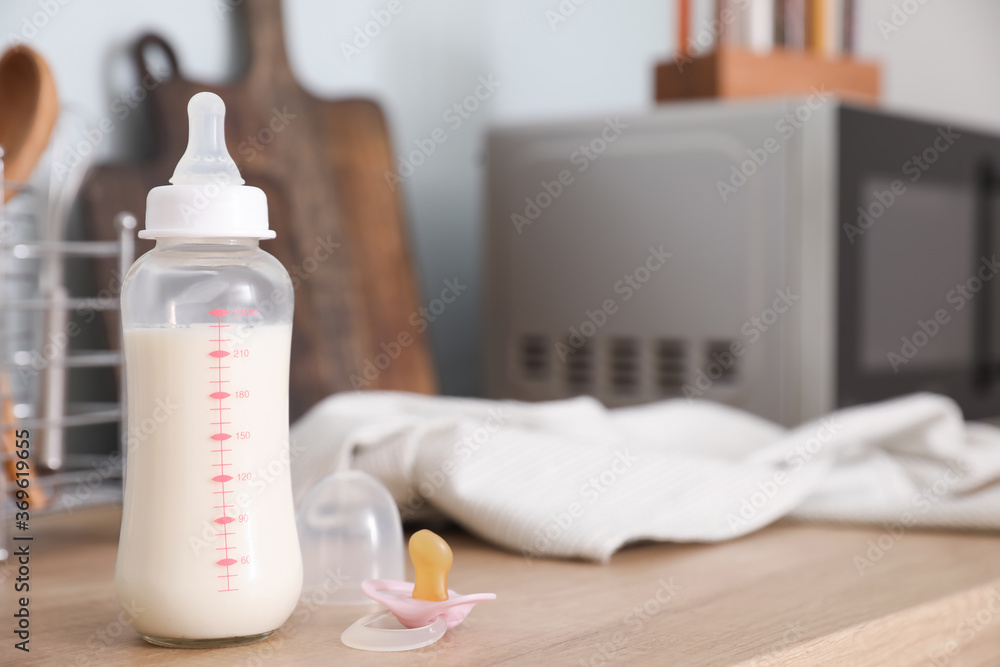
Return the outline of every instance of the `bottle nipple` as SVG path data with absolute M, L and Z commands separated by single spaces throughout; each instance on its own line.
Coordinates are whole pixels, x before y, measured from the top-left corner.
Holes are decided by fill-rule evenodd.
M 189 132 L 188 143 L 170 179 L 171 185 L 155 186 L 147 196 L 145 228 L 137 236 L 144 239 L 173 238 L 243 238 L 270 239 L 275 237 L 275 232 L 269 229 L 267 199 L 265 193 L 257 187 L 246 186 L 226 146 L 224 127 L 225 103 L 217 94 L 199 91 L 188 101 Z
M 445 601 L 449 599 L 447 584 L 447 576 L 453 562 L 453 556 L 450 547 L 441 537 L 426 529 L 414 533 L 409 540 L 409 553 L 415 569 L 415 583 L 412 595 L 413 599 L 432 601 Z
M 225 104 L 219 96 L 210 92 L 200 92 L 191 97 L 187 106 L 189 121 L 189 136 L 186 149 L 175 169 L 169 183 L 176 185 L 195 185 L 213 183 L 219 186 L 240 185 L 245 183 L 227 149 L 224 130 Z

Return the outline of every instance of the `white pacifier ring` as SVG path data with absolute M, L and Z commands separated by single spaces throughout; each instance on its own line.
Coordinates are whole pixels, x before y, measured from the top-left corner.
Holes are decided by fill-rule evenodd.
M 390 611 L 383 610 L 362 617 L 346 629 L 341 636 L 342 643 L 349 647 L 361 650 L 386 652 L 411 650 L 427 646 L 439 640 L 448 629 L 447 622 L 443 617 L 438 617 L 428 625 L 416 628 L 408 628 L 402 625 Z

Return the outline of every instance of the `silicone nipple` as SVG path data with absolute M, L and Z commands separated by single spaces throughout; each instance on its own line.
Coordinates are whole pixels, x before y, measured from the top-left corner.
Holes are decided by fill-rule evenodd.
M 169 182 L 175 185 L 194 185 L 212 183 L 219 185 L 240 185 L 244 182 L 226 147 L 224 130 L 225 104 L 218 95 L 208 92 L 201 92 L 194 95 L 190 100 L 187 107 L 189 119 L 189 135 L 187 147 L 176 168 Z
M 417 532 L 412 535 L 409 542 L 409 553 L 415 569 L 413 599 L 439 602 L 448 600 L 447 576 L 453 562 L 453 555 L 449 546 L 441 537 L 426 529 Z

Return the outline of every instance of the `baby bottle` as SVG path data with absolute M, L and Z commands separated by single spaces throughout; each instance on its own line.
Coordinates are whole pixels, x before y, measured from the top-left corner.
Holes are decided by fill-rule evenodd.
M 150 643 L 174 647 L 220 647 L 250 643 L 267 637 L 286 621 L 295 607 L 302 585 L 302 567 L 296 531 L 289 468 L 288 392 L 293 303 L 292 282 L 279 261 L 258 247 L 259 240 L 271 238 L 264 192 L 245 185 L 224 143 L 224 103 L 216 94 L 201 92 L 189 100 L 189 143 L 168 185 L 155 188 L 148 194 L 145 230 L 138 236 L 157 240 L 155 248 L 138 259 L 124 280 L 121 297 L 127 388 L 127 441 L 123 516 L 116 570 L 116 589 L 121 602 L 138 611 L 133 626 Z

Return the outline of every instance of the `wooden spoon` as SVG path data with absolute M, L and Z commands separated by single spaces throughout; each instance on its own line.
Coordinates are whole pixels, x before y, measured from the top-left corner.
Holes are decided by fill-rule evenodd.
M 38 53 L 24 45 L 17 45 L 8 50 L 0 60 L 0 144 L 4 151 L 5 179 L 16 182 L 26 182 L 47 146 L 58 115 L 58 102 L 54 80 L 47 63 Z M 4 188 L 4 202 L 17 193 L 16 189 Z

